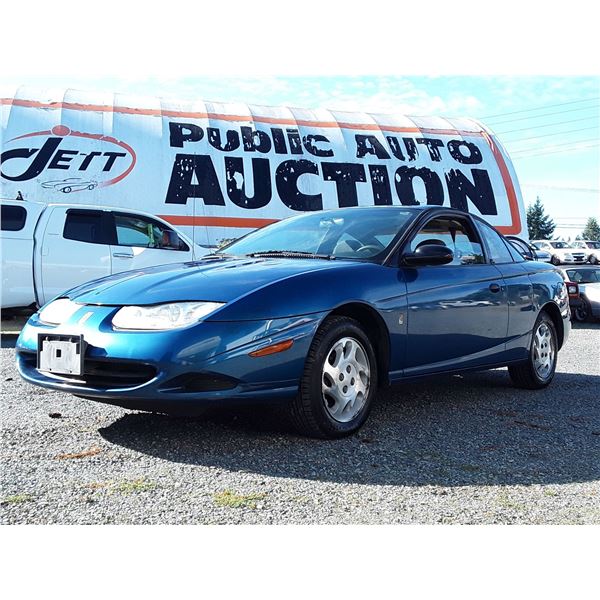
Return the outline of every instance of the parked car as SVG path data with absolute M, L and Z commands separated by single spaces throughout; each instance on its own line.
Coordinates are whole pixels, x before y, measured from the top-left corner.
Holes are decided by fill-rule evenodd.
M 548 251 L 551 255 L 551 263 L 555 265 L 566 264 L 582 264 L 586 262 L 587 258 L 585 253 L 580 250 L 573 248 L 569 243 L 561 241 L 535 240 L 531 242 L 536 249 Z
M 56 204 L 3 200 L 0 206 L 2 265 L 2 280 L 1 303 L 3 309 L 42 305 L 65 290 L 90 280 L 132 269 L 140 269 L 160 264 L 192 260 L 205 252 L 184 235 L 162 220 L 141 211 L 101 208 L 82 205 Z
M 591 240 L 577 240 L 572 243 L 573 247 L 584 251 L 588 255 L 587 260 L 592 264 L 598 264 L 600 261 L 600 242 Z
M 551 262 L 552 255 L 545 250 L 539 249 L 517 236 L 507 235 L 505 237 L 516 250 L 527 260 L 538 260 L 544 262 Z
M 583 267 L 560 269 L 567 284 L 567 289 L 569 294 L 572 313 L 575 320 L 582 322 L 600 318 L 600 266 L 581 266 Z M 577 296 L 575 296 L 575 288 L 577 291 Z
M 30 383 L 129 408 L 165 412 L 230 402 L 283 401 L 300 433 L 333 439 L 357 431 L 367 418 L 379 386 L 442 373 L 507 366 L 513 382 L 520 387 L 538 389 L 547 386 L 554 376 L 558 353 L 570 331 L 570 313 L 565 283 L 554 267 L 535 261 L 525 261 L 494 228 L 478 217 L 453 209 L 423 205 L 419 207 L 380 207 L 348 208 L 302 215 L 275 223 L 245 236 L 199 262 L 164 266 L 110 276 L 75 288 L 44 307 L 29 319 L 16 342 L 18 371 Z
M 580 320 L 577 315 L 582 303 L 582 301 L 579 286 L 576 282 L 570 281 L 567 271 L 563 268 L 559 268 L 558 271 L 563 278 L 566 284 L 571 314 L 571 320 Z

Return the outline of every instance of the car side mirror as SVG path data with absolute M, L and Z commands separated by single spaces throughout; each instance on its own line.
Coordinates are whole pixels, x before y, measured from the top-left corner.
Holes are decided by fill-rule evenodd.
M 454 260 L 454 254 L 451 249 L 444 245 L 425 244 L 418 247 L 414 252 L 403 254 L 400 261 L 402 265 L 411 266 L 431 266 L 448 264 Z

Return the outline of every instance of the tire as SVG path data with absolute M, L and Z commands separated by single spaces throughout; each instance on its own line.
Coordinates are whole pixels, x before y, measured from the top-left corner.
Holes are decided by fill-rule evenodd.
M 291 420 L 296 430 L 306 436 L 325 439 L 334 439 L 347 436 L 357 431 L 367 420 L 377 389 L 377 367 L 375 354 L 371 343 L 360 323 L 353 319 L 341 316 L 328 317 L 315 334 L 307 356 L 298 394 L 289 407 Z
M 509 366 L 508 370 L 513 383 L 516 387 L 528 389 L 542 389 L 549 385 L 554 377 L 557 361 L 558 347 L 556 329 L 554 323 L 546 311 L 542 311 L 539 315 L 534 326 L 528 358 L 525 362 Z
M 560 258 L 556 255 L 552 255 L 551 261 L 550 261 L 553 265 L 557 266 L 561 264 Z
M 573 317 L 575 321 L 582 322 L 586 322 L 590 320 L 591 316 L 591 307 L 588 301 L 584 298 L 581 298 L 582 302 L 573 312 Z
M 594 255 L 592 254 L 589 259 L 590 264 L 595 265 L 598 263 L 598 258 Z

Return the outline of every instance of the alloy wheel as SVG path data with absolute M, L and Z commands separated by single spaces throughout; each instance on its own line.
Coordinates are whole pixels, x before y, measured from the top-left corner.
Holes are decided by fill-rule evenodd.
M 348 422 L 354 419 L 364 406 L 368 397 L 370 385 L 370 365 L 367 353 L 359 341 L 351 337 L 343 337 L 335 342 L 330 349 L 324 362 L 322 370 L 322 397 L 326 410 L 333 419 L 339 422 Z
M 534 334 L 533 359 L 533 365 L 537 375 L 540 379 L 545 380 L 552 375 L 555 357 L 554 341 L 551 330 L 547 323 L 542 320 Z

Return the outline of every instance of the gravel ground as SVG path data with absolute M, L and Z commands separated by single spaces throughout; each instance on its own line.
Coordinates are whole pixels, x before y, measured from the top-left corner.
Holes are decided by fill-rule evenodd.
M 123 410 L 24 384 L 14 368 L 14 341 L 2 341 L 2 478 L 0 492 L 1 523 L 119 524 L 186 523 L 443 523 L 600 524 L 600 324 L 576 326 L 566 347 L 560 354 L 557 376 L 548 390 L 536 392 L 512 389 L 506 369 L 444 378 L 398 387 L 381 395 L 366 426 L 353 438 L 332 442 L 304 439 L 273 424 L 264 411 L 220 413 L 193 419 L 174 418 Z

